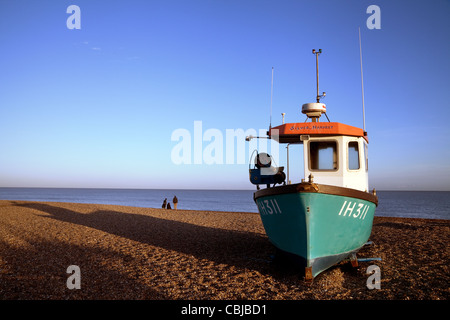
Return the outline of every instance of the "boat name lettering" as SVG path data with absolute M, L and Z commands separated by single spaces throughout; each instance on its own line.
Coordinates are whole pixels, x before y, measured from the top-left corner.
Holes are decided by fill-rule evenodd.
M 281 214 L 282 212 L 278 204 L 276 199 L 267 199 L 265 200 L 261 200 L 257 202 L 259 209 L 260 213 L 263 215 Z
M 311 125 L 307 124 L 309 125 L 295 126 L 296 125 L 291 126 L 289 130 L 291 131 L 296 130 L 316 130 L 325 129 L 329 130 L 333 129 L 333 125 Z
M 354 201 L 344 201 L 344 202 L 339 212 L 339 216 L 346 216 L 355 218 L 364 219 L 369 209 L 369 205 Z

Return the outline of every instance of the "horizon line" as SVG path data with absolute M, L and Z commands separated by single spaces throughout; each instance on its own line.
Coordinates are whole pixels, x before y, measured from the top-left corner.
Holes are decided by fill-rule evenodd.
M 32 189 L 102 189 L 125 190 L 174 190 L 197 191 L 258 191 L 255 189 L 234 189 L 226 188 L 222 189 L 200 188 L 138 188 L 116 187 L 31 187 L 33 186 L 26 187 L 20 186 L 22 187 L 14 187 L 0 186 L 0 189 L 4 188 L 19 189 L 31 188 Z M 409 189 L 411 190 L 405 189 L 376 189 L 376 192 L 450 192 L 450 190 L 429 190 Z

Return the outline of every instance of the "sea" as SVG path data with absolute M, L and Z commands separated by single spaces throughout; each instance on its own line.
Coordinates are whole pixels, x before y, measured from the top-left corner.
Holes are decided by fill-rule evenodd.
M 0 200 L 23 200 L 30 201 L 63 202 L 118 205 L 139 207 L 160 208 L 165 198 L 171 203 L 173 208 L 172 199 L 176 195 L 178 199 L 178 209 L 235 212 L 257 212 L 257 208 L 253 200 L 254 190 L 206 190 L 130 189 L 100 189 L 78 188 L 9 188 L 1 187 L 0 192 Z M 378 216 L 438 219 L 450 219 L 450 192 L 446 191 L 376 191 L 380 202 L 374 215 Z

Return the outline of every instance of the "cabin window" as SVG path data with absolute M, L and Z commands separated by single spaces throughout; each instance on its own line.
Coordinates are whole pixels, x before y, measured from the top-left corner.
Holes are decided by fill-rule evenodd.
M 310 170 L 337 170 L 338 166 L 337 159 L 337 141 L 312 141 L 309 143 L 310 153 Z
M 356 170 L 360 169 L 359 150 L 359 145 L 357 141 L 352 141 L 348 143 L 348 169 L 351 170 Z

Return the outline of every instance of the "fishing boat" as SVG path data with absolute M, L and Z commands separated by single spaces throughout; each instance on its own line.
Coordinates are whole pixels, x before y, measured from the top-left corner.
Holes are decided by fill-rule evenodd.
M 316 102 L 303 104 L 302 111 L 307 117 L 305 122 L 285 123 L 274 127 L 270 126 L 267 138 L 276 140 L 281 144 L 286 144 L 288 152 L 291 145 L 301 145 L 303 150 L 304 179 L 294 184 L 289 179 L 289 154 L 287 158 L 287 177 L 283 167 L 275 167 L 273 159 L 269 154 L 256 152 L 256 156 L 250 160 L 249 171 L 249 179 L 257 188 L 254 197 L 266 234 L 279 253 L 289 257 L 304 269 L 305 279 L 311 281 L 319 274 L 334 265 L 348 259 L 355 267 L 357 263 L 356 254 L 366 243 L 371 233 L 374 214 L 378 201 L 375 190 L 369 192 L 368 175 L 368 136 L 364 129 L 337 122 L 331 122 L 326 114 L 326 105 L 320 102 L 326 93 L 319 95 L 318 69 L 318 58 L 322 51 L 312 51 L 316 56 L 317 93 Z M 325 115 L 328 121 L 320 123 L 321 115 Z

